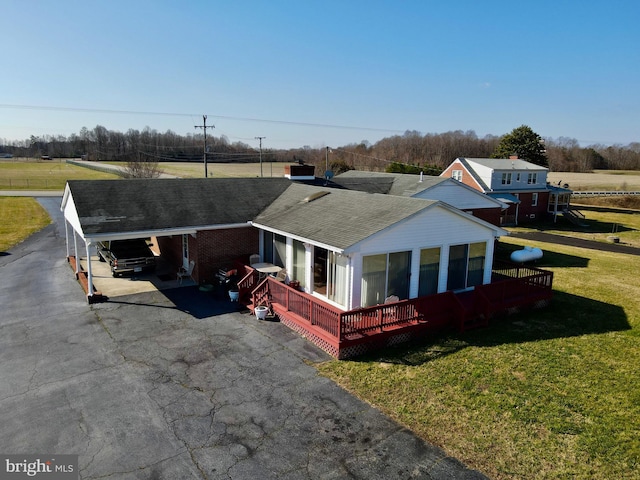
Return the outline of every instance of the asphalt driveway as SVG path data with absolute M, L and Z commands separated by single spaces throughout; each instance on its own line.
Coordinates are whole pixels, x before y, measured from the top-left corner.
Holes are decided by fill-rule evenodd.
M 224 299 L 217 300 L 193 287 L 141 293 L 90 306 L 65 259 L 64 230 L 59 211 L 60 198 L 39 199 L 57 221 L 0 258 L 0 452 L 7 454 L 78 454 L 81 479 L 332 479 L 485 478 L 471 470 L 318 374 L 312 363 L 327 360 L 328 356 L 278 322 L 260 322 Z

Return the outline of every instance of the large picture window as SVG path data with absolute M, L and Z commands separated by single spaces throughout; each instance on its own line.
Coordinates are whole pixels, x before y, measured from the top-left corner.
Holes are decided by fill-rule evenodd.
M 363 257 L 362 292 L 362 306 L 369 306 L 384 303 L 385 299 L 392 295 L 396 295 L 400 299 L 407 299 L 409 295 L 409 286 L 411 255 L 410 251 L 392 253 L 367 256 Z

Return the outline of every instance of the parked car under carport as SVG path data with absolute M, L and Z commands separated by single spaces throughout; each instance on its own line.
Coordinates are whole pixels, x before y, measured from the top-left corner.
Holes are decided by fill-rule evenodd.
M 97 243 L 97 251 L 100 261 L 109 263 L 112 275 L 115 277 L 123 275 L 155 271 L 156 265 L 156 258 L 145 238 L 107 241 Z

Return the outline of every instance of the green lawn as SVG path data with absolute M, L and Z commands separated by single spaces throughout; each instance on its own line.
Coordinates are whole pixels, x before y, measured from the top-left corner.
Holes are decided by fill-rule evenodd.
M 50 218 L 45 210 L 34 198 L 26 197 L 0 197 L 0 252 L 5 252 L 11 247 L 19 243 L 32 234 L 40 230 L 50 223 Z
M 319 366 L 320 371 L 363 399 L 373 404 L 430 442 L 440 446 L 449 454 L 495 479 L 574 478 L 604 479 L 640 478 L 640 380 L 638 373 L 640 362 L 640 282 L 636 274 L 640 267 L 640 257 L 538 243 L 545 253 L 540 266 L 554 271 L 554 301 L 546 309 L 527 311 L 493 321 L 489 328 L 398 347 L 355 361 L 332 361 Z M 517 239 L 507 239 L 505 248 L 525 245 Z
M 84 179 L 113 179 L 122 178 L 115 175 L 72 165 L 58 160 L 49 161 L 0 161 L 0 190 L 63 190 L 67 180 Z

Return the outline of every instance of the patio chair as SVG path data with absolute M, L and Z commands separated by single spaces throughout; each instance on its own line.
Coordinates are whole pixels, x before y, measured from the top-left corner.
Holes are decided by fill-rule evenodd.
M 250 266 L 257 263 L 260 263 L 261 259 L 260 255 L 258 254 L 251 254 L 249 260 L 249 264 Z
M 177 279 L 180 284 L 182 284 L 183 279 L 186 278 L 190 278 L 193 272 L 194 267 L 195 265 L 195 261 L 191 260 L 189 263 L 188 269 L 183 266 L 180 267 L 177 273 Z

